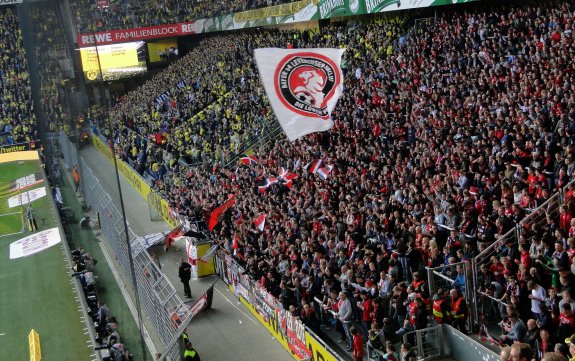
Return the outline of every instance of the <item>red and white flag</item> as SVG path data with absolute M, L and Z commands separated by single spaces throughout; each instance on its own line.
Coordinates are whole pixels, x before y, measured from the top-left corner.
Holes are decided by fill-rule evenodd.
M 304 170 L 308 170 L 310 174 L 315 174 L 320 168 L 322 163 L 322 159 L 318 159 L 305 165 L 303 168 Z
M 320 167 L 317 171 L 317 175 L 323 180 L 327 179 L 329 176 L 333 168 L 333 166 L 329 165 L 325 167 Z
M 341 69 L 341 59 L 345 49 L 296 49 L 263 48 L 254 50 L 254 54 L 262 82 L 275 114 L 286 135 L 291 142 L 307 134 L 331 129 L 334 124 L 330 117 L 331 113 L 343 91 L 343 75 Z
M 283 167 L 281 167 L 281 168 L 278 175 L 278 179 L 283 181 L 288 182 L 298 177 L 299 176 L 295 173 L 291 173 L 288 171 Z
M 258 191 L 263 194 L 270 186 L 276 183 L 278 183 L 278 179 L 276 178 L 265 178 L 261 185 L 258 185 Z
M 266 214 L 265 213 L 261 213 L 258 217 L 254 219 L 254 223 L 257 228 L 262 232 L 263 232 L 265 225 L 266 218 Z
M 258 163 L 258 159 L 254 156 L 248 156 L 240 158 L 240 163 L 241 163 L 248 166 L 253 164 L 257 164 Z

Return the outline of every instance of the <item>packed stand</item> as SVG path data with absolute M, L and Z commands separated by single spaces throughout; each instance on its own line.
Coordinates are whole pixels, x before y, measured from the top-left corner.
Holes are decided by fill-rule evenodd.
M 36 63 L 38 64 L 38 72 L 40 83 L 40 93 L 42 105 L 42 109 L 48 130 L 52 132 L 63 128 L 66 112 L 63 77 L 58 60 L 68 58 L 66 42 L 57 11 L 54 4 L 47 2 L 38 2 L 30 6 L 30 15 L 32 20 L 31 24 L 33 27 Z
M 0 66 L 0 145 L 8 145 L 38 139 L 36 124 L 31 94 L 31 88 L 21 31 L 18 25 L 18 17 L 14 6 L 1 6 L 0 11 L 0 55 L 1 59 Z
M 429 32 L 402 41 L 404 45 L 389 51 L 386 24 L 327 26 L 317 36 L 301 37 L 295 47 L 347 47 L 344 63 L 346 89 L 333 114 L 335 125 L 333 131 L 311 135 L 291 144 L 282 139 L 255 155 L 257 163 L 229 170 L 215 165 L 209 172 L 200 169 L 180 170 L 170 136 L 161 148 L 165 157 L 156 160 L 176 185 L 165 190 L 174 207 L 184 216 L 207 215 L 235 193 L 236 203 L 213 234 L 257 280 L 314 330 L 320 330 L 318 320 L 335 312 L 343 342 L 352 350 L 351 324 L 385 354 L 395 354 L 393 343 L 387 347 L 384 341 L 394 341 L 407 332 L 428 326 L 431 317 L 437 322 L 449 322 L 465 333 L 469 312 L 461 294 L 468 276 L 461 266 L 448 269 L 457 287 L 430 295 L 426 284 L 425 267 L 439 267 L 472 259 L 573 179 L 575 100 L 570 60 L 575 52 L 572 41 L 573 4 L 563 2 L 552 6 L 442 14 Z M 574 271 L 571 261 L 575 252 L 572 186 L 568 187 L 559 213 L 551 213 L 544 225 L 525 230 L 519 242 L 510 241 L 479 275 L 486 292 L 510 305 L 503 307 L 495 300 L 490 314 L 504 319 L 502 325 L 508 332 L 501 342 L 530 341 L 538 361 L 555 345 L 566 353 L 566 338 L 575 333 L 572 294 Z M 287 43 L 288 36 L 262 32 L 220 36 L 206 41 L 210 45 L 228 40 L 242 53 L 250 54 L 253 48 Z M 244 60 L 257 87 L 242 90 L 241 96 L 259 99 L 262 92 L 251 59 Z M 309 164 L 319 159 L 332 169 L 326 180 L 309 172 Z M 147 137 L 135 137 L 136 153 L 149 153 Z M 254 219 L 264 212 L 267 217 L 263 232 L 254 227 Z M 124 148 L 129 131 L 120 129 L 113 137 Z M 227 119 L 226 106 L 214 109 L 214 120 Z M 228 139 L 214 135 L 199 132 L 200 140 Z M 299 177 L 286 182 L 286 171 Z M 318 299 L 323 311 L 310 306 Z
M 250 54 L 255 47 L 266 44 L 283 47 L 291 43 L 304 42 L 311 37 L 320 37 L 306 32 L 299 38 L 294 40 L 294 33 L 267 32 L 261 34 L 251 32 L 241 34 L 212 37 L 204 41 L 195 49 L 139 88 L 123 97 L 108 115 L 108 121 L 98 110 L 87 115 L 90 120 L 97 119 L 104 134 L 112 139 L 108 124 L 114 124 L 114 138 L 122 140 L 118 153 L 141 174 L 151 174 L 161 188 L 167 171 L 174 171 L 180 158 L 189 164 L 228 159 L 252 139 L 263 134 L 272 117 L 267 103 L 260 102 L 263 91 L 260 86 L 256 69 Z
M 77 31 L 81 33 L 118 29 L 135 28 L 192 21 L 217 16 L 235 13 L 243 11 L 293 2 L 293 0 L 232 0 L 204 1 L 206 0 L 184 2 L 173 0 L 158 0 L 144 3 L 131 0 L 110 1 L 108 6 L 98 6 L 98 2 L 83 0 L 76 0 L 71 2 L 76 24 Z

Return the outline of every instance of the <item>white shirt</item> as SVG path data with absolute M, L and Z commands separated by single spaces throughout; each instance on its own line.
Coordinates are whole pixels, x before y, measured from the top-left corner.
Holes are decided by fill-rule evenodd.
M 538 300 L 545 300 L 547 296 L 546 293 L 545 289 L 539 285 L 531 291 L 531 294 L 534 298 L 531 299 L 531 311 L 534 313 L 541 313 L 540 307 L 541 301 Z

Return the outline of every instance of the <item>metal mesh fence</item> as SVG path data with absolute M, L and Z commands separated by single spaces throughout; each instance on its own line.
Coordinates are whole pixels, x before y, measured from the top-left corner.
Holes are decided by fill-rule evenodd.
M 178 333 L 180 325 L 189 321 L 192 316 L 190 309 L 177 294 L 176 290 L 153 261 L 142 240 L 128 227 L 133 260 L 133 270 L 137 284 L 139 300 L 144 318 L 148 321 L 145 325 L 151 325 L 158 336 L 162 344 L 155 347 L 163 350 Z M 129 248 L 126 239 L 125 229 L 122 216 L 111 198 L 103 188 L 98 179 L 84 160 L 80 158 L 79 165 L 82 179 L 81 188 L 87 205 L 95 212 L 99 213 L 101 230 L 104 235 L 103 239 L 113 258 L 117 268 L 125 280 L 132 280 L 132 268 L 130 263 Z M 66 164 L 73 164 L 76 149 L 65 135 L 61 133 L 60 138 L 61 150 Z M 179 346 L 176 344 L 168 350 L 163 351 L 167 360 L 180 360 Z M 134 295 L 134 285 L 130 282 L 125 282 L 130 288 L 128 294 Z
M 427 275 L 430 295 L 435 295 L 440 288 L 447 291 L 451 289 L 456 288 L 460 290 L 468 306 L 469 310 L 467 320 L 467 326 L 469 330 L 473 330 L 473 326 L 475 311 L 475 293 L 473 283 L 473 271 L 472 262 L 464 261 L 434 268 L 427 268 Z

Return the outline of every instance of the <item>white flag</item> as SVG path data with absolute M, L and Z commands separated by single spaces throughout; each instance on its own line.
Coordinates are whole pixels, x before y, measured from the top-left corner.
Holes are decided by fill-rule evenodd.
M 262 82 L 275 114 L 290 142 L 307 134 L 331 129 L 333 125 L 330 115 L 343 91 L 343 75 L 341 69 L 341 59 L 345 49 L 295 49 L 263 48 L 254 50 L 255 57 Z

